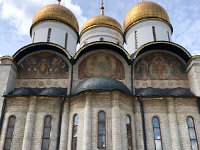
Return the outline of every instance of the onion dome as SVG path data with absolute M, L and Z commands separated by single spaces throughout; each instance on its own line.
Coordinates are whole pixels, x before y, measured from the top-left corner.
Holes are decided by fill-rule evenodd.
M 84 25 L 81 31 L 81 34 L 87 30 L 92 28 L 95 27 L 100 27 L 98 26 L 102 27 L 103 26 L 112 28 L 118 30 L 120 32 L 122 32 L 122 28 L 118 21 L 117 21 L 111 17 L 103 15 L 98 15 L 100 16 L 96 16 L 88 20 Z
M 53 5 L 48 5 L 44 7 L 38 12 L 36 14 L 33 19 L 31 29 L 37 24 L 42 21 L 48 20 L 52 20 L 56 21 L 61 22 L 68 25 L 78 33 L 79 31 L 79 26 L 76 18 L 74 14 L 67 8 L 61 5 L 57 4 L 51 4 Z
M 125 31 L 131 26 L 142 20 L 149 19 L 158 19 L 166 22 L 171 26 L 169 17 L 167 13 L 163 7 L 156 3 L 152 2 L 140 2 L 130 10 L 129 11 L 126 16 L 124 22 L 124 29 Z
M 121 26 L 119 22 L 113 18 L 108 16 L 105 16 L 104 13 L 104 8 L 103 4 L 105 3 L 100 4 L 102 5 L 101 8 L 101 14 L 99 16 L 95 16 L 88 20 L 83 26 L 82 31 L 81 29 L 81 34 L 89 29 L 93 28 L 94 27 L 109 27 L 114 29 L 122 33 L 123 33 L 122 27 Z

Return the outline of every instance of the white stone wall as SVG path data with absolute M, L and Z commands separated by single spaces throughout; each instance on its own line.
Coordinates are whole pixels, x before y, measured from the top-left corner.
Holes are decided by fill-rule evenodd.
M 196 96 L 200 96 L 200 58 L 198 57 L 196 58 L 192 58 L 187 67 L 187 72 L 189 83 L 190 89 L 193 93 Z
M 96 27 L 92 28 L 84 32 L 80 37 L 80 47 L 81 47 L 86 44 L 93 42 L 100 41 L 100 38 L 103 38 L 103 41 L 114 42 L 112 43 L 119 44 L 121 46 L 123 46 L 124 42 L 122 33 L 120 33 L 120 32 L 109 27 Z
M 2 61 L 1 60 L 0 67 L 0 80 L 1 78 L 0 83 L 0 116 L 1 116 L 3 104 L 4 99 L 3 95 L 7 94 L 13 90 L 15 86 L 17 74 L 17 71 L 15 66 L 12 61 L 13 60 L 7 60 L 10 62 L 3 62 L 6 60 Z
M 82 150 L 87 148 L 87 150 L 98 150 L 97 146 L 98 134 L 98 112 L 103 110 L 106 114 L 106 146 L 105 150 L 117 150 L 115 149 L 123 150 L 127 149 L 127 132 L 125 119 L 126 115 L 129 115 L 131 119 L 132 137 L 133 150 L 144 150 L 143 136 L 142 115 L 139 100 L 143 103 L 144 109 L 147 149 L 155 149 L 154 136 L 153 132 L 152 119 L 155 116 L 159 116 L 163 150 L 191 150 L 189 135 L 186 120 L 188 116 L 193 116 L 198 140 L 198 144 L 200 141 L 200 119 L 198 111 L 197 102 L 195 97 L 191 98 L 159 97 L 142 97 L 138 98 L 115 91 L 111 92 L 85 92 L 70 97 L 65 101 L 62 121 L 60 146 L 60 150 L 71 149 L 73 122 L 74 115 L 77 114 L 79 119 L 78 124 L 78 138 L 77 149 Z M 30 139 L 31 150 L 37 150 L 41 148 L 43 131 L 44 119 L 47 114 L 52 116 L 50 139 L 50 143 L 49 147 L 51 150 L 55 150 L 58 138 L 59 116 L 61 103 L 64 99 L 60 98 L 40 97 L 35 97 L 29 98 L 17 97 L 15 98 L 8 98 L 2 133 L 0 139 L 0 148 L 3 149 L 7 128 L 8 118 L 12 115 L 16 116 L 16 122 L 12 145 L 12 149 L 21 150 L 23 141 L 28 139 L 24 139 L 24 135 L 26 135 L 27 121 L 33 118 L 27 119 L 29 111 L 33 111 L 33 105 L 35 108 L 35 114 L 34 123 L 32 126 L 33 131 L 32 136 L 28 136 Z
M 50 27 L 51 29 L 50 42 L 55 43 L 65 48 L 65 34 L 68 33 L 67 43 L 67 47 L 66 49 L 73 57 L 74 53 L 75 55 L 76 49 L 78 38 L 78 36 L 76 32 L 70 27 L 64 24 L 59 22 L 49 21 L 45 21 L 41 22 L 32 28 L 32 39 L 33 43 L 42 42 L 47 42 L 48 30 Z
M 133 26 L 126 32 L 125 37 L 126 42 L 127 46 L 127 51 L 131 54 L 133 54 L 138 48 L 147 43 L 155 41 L 154 40 L 152 28 L 154 25 L 155 29 L 156 41 L 167 41 L 171 41 L 172 30 L 171 30 L 170 26 L 166 23 L 162 21 L 154 20 L 146 20 L 138 23 Z M 137 32 L 136 36 L 136 40 L 135 37 L 135 32 Z M 169 32 L 169 36 L 168 38 L 168 34 Z M 136 48 L 136 44 L 137 42 L 137 46 Z M 170 37 L 170 40 L 169 39 Z

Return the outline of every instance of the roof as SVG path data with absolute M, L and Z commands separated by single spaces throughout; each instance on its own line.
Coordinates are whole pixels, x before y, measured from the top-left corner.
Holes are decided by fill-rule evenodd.
M 29 44 L 25 46 L 20 49 L 13 55 L 14 59 L 16 62 L 17 63 L 25 56 L 33 52 L 38 52 L 40 50 L 49 50 L 57 52 L 64 55 L 65 56 L 70 60 L 71 58 L 72 60 L 72 58 L 68 51 L 66 50 L 61 46 L 57 44 L 48 42 L 37 42 L 39 43 L 35 43 Z
M 16 88 L 11 92 L 8 94 L 3 96 L 9 97 L 16 96 L 60 96 L 62 97 L 67 96 L 67 88 L 58 88 L 54 87 L 50 88 L 32 88 L 23 87 L 19 88 Z
M 83 26 L 82 31 L 81 29 L 81 34 L 82 34 L 86 31 L 94 27 L 109 27 L 114 29 L 118 31 L 122 34 L 123 34 L 123 31 L 121 26 L 119 22 L 113 18 L 108 16 L 102 15 L 97 16 L 93 17 L 86 22 Z
M 189 90 L 191 89 L 183 88 L 175 88 L 171 89 L 167 88 L 163 89 L 159 88 L 154 88 L 151 87 L 147 88 L 141 88 L 135 89 L 135 95 L 138 96 L 194 96 L 194 94 Z
M 100 76 L 98 77 L 92 77 L 87 79 L 83 81 L 77 86 L 73 92 L 73 94 L 77 94 L 77 93 L 90 90 L 100 90 L 104 91 L 117 90 L 130 94 L 131 93 L 129 89 L 121 82 L 117 80 L 111 78 Z
M 61 5 L 55 4 L 51 4 L 53 5 L 48 5 L 44 7 L 36 13 L 36 14 L 33 19 L 31 29 L 37 24 L 42 21 L 49 20 L 54 20 L 60 22 L 61 22 L 68 25 L 78 33 L 79 33 L 79 27 L 78 22 L 74 14 L 67 8 Z
M 161 53 L 163 49 L 164 50 L 165 50 L 173 53 L 181 57 L 186 63 L 190 60 L 191 56 L 191 54 L 183 47 L 182 46 L 172 42 L 164 41 L 152 41 L 154 42 L 150 42 L 143 45 L 132 55 L 133 59 L 135 59 L 140 55 L 148 51 L 155 50 L 160 50 Z

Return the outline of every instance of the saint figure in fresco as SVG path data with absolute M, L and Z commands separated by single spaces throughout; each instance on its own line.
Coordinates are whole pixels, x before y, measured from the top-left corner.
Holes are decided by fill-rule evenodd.
M 184 79 L 186 78 L 186 74 L 183 67 L 182 66 L 180 62 L 173 60 L 170 65 L 171 71 L 171 78 L 174 79 L 181 79 L 179 80 Z
M 149 70 L 150 68 L 150 73 L 154 80 L 155 79 L 159 80 L 166 79 L 168 78 L 170 74 L 170 70 L 169 66 L 166 62 L 164 58 L 161 56 L 155 56 L 151 64 Z
M 44 58 L 42 58 L 40 63 L 39 63 L 37 68 L 38 68 L 37 74 L 38 76 L 43 75 L 47 75 L 48 71 L 49 65 L 46 59 Z
M 136 67 L 136 79 L 148 79 L 148 64 L 145 60 L 141 60 L 143 61 L 140 61 Z

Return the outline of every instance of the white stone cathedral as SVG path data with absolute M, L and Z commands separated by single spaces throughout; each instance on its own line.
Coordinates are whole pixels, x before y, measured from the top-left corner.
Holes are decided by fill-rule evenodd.
M 35 14 L 29 31 L 33 42 L 21 48 L 12 56 L 4 56 L 0 58 L 0 150 L 7 150 L 131 150 L 199 150 L 200 136 L 200 57 L 191 55 L 185 48 L 171 41 L 173 29 L 167 13 L 162 6 L 153 2 L 140 2 L 131 9 L 126 15 L 123 28 L 115 19 L 104 14 L 104 5 L 101 6 L 101 14 L 90 19 L 86 22 L 80 31 L 77 19 L 69 9 L 59 4 L 47 5 Z M 76 48 L 80 42 L 80 50 Z M 123 48 L 126 43 L 127 49 Z

